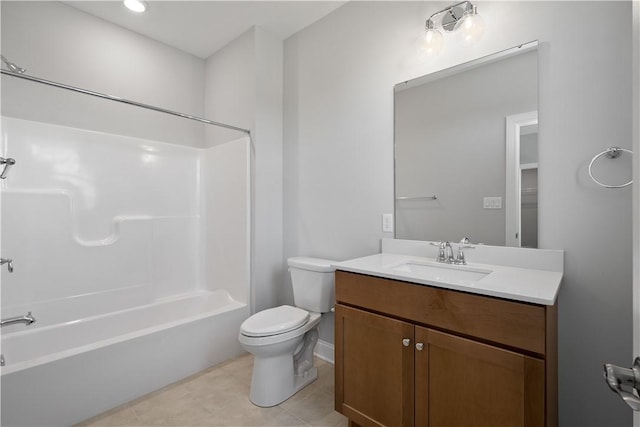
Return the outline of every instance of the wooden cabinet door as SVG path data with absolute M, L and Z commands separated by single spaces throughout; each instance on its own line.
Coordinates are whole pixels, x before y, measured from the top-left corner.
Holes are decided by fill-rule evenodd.
M 471 427 L 488 426 L 493 427 L 544 426 L 545 403 L 544 394 L 544 382 L 545 378 L 544 361 L 513 352 L 426 328 L 415 327 L 415 343 L 423 343 L 422 350 L 416 350 L 416 410 L 416 426 L 443 427 Z
M 337 304 L 335 320 L 336 327 L 335 350 L 336 409 L 355 423 L 363 427 L 372 426 L 409 427 L 414 425 L 414 354 L 413 325 L 408 323 Z

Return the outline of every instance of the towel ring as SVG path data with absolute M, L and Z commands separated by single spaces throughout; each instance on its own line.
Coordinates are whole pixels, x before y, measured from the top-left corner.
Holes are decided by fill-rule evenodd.
M 592 169 L 593 165 L 597 159 L 604 155 L 610 159 L 615 159 L 619 157 L 623 151 L 632 155 L 634 153 L 630 150 L 618 147 L 608 147 L 608 148 L 595 156 L 593 158 L 589 164 L 588 169 L 589 175 L 594 182 L 601 186 L 605 188 L 622 188 L 631 185 L 633 182 L 633 180 L 623 184 L 617 185 L 611 185 L 603 183 L 599 181 L 593 176 Z

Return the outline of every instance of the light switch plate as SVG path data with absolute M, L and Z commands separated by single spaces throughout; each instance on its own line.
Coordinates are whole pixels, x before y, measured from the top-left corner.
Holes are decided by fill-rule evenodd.
M 483 202 L 483 208 L 486 209 L 501 209 L 502 207 L 502 197 L 484 197 Z
M 382 231 L 385 232 L 393 232 L 394 230 L 393 218 L 393 214 L 382 214 Z

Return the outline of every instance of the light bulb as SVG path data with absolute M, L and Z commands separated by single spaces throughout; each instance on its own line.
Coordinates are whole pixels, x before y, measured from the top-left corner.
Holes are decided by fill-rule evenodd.
M 429 29 L 425 31 L 424 40 L 424 50 L 426 54 L 433 55 L 438 54 L 442 49 L 444 42 L 443 35 L 437 30 L 433 29 Z
M 426 23 L 424 36 L 420 44 L 419 43 L 421 53 L 429 55 L 435 55 L 439 53 L 442 49 L 444 42 L 443 36 L 440 31 L 434 28 L 434 23 L 430 18 Z
M 147 10 L 147 6 L 145 2 L 141 0 L 124 0 L 124 5 L 130 10 L 137 13 L 141 13 L 146 11 Z
M 484 33 L 485 26 L 484 21 L 481 16 L 477 14 L 476 7 L 474 5 L 473 9 L 465 11 L 463 16 L 456 26 L 456 30 L 460 32 L 463 43 L 473 43 L 480 39 Z

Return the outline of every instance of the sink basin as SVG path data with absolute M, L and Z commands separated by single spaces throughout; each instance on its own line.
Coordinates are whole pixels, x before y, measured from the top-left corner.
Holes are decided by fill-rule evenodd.
M 480 280 L 493 271 L 465 266 L 460 266 L 436 263 L 437 262 L 429 263 L 418 261 L 408 261 L 390 268 L 395 272 L 409 275 L 415 278 L 444 283 L 463 284 L 467 285 Z

